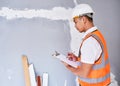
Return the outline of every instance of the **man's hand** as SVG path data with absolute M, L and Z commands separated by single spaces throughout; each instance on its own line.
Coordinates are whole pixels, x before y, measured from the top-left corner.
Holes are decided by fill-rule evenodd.
M 61 61 L 66 67 L 70 66 L 70 65 L 63 61 Z
M 76 56 L 72 53 L 69 52 L 67 56 L 68 59 L 72 61 L 77 61 L 77 56 Z
M 62 62 L 66 68 L 72 70 L 73 69 L 77 69 L 73 67 L 65 62 L 62 61 Z

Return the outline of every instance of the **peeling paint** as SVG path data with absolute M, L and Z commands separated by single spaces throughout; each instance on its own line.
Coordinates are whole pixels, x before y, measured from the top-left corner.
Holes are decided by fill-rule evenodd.
M 13 74 L 13 70 L 11 69 L 7 69 L 6 72 L 8 73 L 6 73 L 8 77 L 7 76 L 8 80 L 12 80 Z
M 11 80 L 13 78 L 10 76 L 8 76 L 8 80 Z
M 78 5 L 77 0 L 73 0 L 75 5 Z
M 55 7 L 51 10 L 39 9 L 38 10 L 34 9 L 30 9 L 26 8 L 23 10 L 12 9 L 7 7 L 2 7 L 0 11 L 0 16 L 4 17 L 9 20 L 21 18 L 25 18 L 30 19 L 36 17 L 45 18 L 53 20 L 66 20 L 70 19 L 69 13 L 70 15 L 72 10 L 71 8 L 67 9 L 66 9 L 63 7 Z
M 111 82 L 110 86 L 119 86 L 117 81 L 115 80 L 115 76 L 112 72 L 111 74 Z

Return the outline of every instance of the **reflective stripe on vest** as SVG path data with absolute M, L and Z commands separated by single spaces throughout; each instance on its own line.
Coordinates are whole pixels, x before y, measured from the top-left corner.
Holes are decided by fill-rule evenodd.
M 93 79 L 89 78 L 85 78 L 79 77 L 80 79 L 81 80 L 88 83 L 92 84 L 97 82 L 98 83 L 105 81 L 106 79 L 110 77 L 110 73 L 109 72 L 106 76 L 99 78 L 96 79 L 92 78 Z
M 108 63 L 109 65 L 109 59 L 107 59 L 107 60 L 101 63 L 102 64 L 97 64 L 92 67 L 93 70 L 95 70 L 105 67 Z M 78 65 L 81 66 L 81 63 Z

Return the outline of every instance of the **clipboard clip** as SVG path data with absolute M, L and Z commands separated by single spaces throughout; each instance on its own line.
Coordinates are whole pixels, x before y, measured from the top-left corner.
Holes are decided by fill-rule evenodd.
M 60 55 L 60 52 L 59 54 L 56 50 L 54 54 L 52 54 L 52 56 L 56 56 Z

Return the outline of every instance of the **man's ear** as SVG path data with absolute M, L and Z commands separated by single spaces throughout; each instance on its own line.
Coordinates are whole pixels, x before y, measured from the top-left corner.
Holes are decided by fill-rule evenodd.
M 82 20 L 84 23 L 85 25 L 87 21 L 87 18 L 84 16 L 83 15 Z

